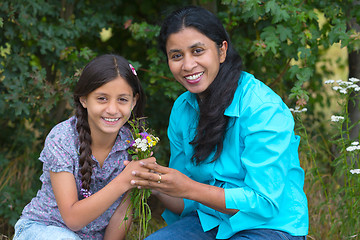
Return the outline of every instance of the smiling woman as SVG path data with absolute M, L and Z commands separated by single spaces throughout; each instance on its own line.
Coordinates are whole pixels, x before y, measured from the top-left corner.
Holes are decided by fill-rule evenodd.
M 187 7 L 171 13 L 165 20 L 161 28 L 159 39 L 160 47 L 167 57 L 169 67 L 176 80 L 188 90 L 175 101 L 170 117 L 168 131 L 171 154 L 168 168 L 151 162 L 143 165 L 150 170 L 146 172 L 135 171 L 135 176 L 143 179 L 131 181 L 134 185 L 153 189 L 153 193 L 163 202 L 167 209 L 163 214 L 168 226 L 145 238 L 150 240 L 225 239 L 237 240 L 241 239 L 296 240 L 304 239 L 308 231 L 308 217 L 307 200 L 303 190 L 304 172 L 300 166 L 298 155 L 299 137 L 294 134 L 294 121 L 291 113 L 279 96 L 252 75 L 242 70 L 242 60 L 233 47 L 228 35 L 219 19 L 212 13 L 200 7 Z
M 133 117 L 137 118 L 141 117 L 144 105 L 144 94 L 140 82 L 131 65 L 122 57 L 115 55 L 104 55 L 96 58 L 86 65 L 74 90 L 75 116 L 55 126 L 48 135 L 40 159 L 43 163 L 42 186 L 37 195 L 24 209 L 20 218 L 15 227 L 15 240 L 30 239 L 124 239 L 132 219 L 121 225 L 130 204 L 127 192 L 133 188 L 130 182 L 134 170 L 148 170 L 141 166 L 139 162 L 131 162 L 125 166 L 124 162 L 130 160 L 127 151 L 130 146 L 131 134 L 127 121 Z M 154 157 L 142 160 L 144 162 L 155 162 Z

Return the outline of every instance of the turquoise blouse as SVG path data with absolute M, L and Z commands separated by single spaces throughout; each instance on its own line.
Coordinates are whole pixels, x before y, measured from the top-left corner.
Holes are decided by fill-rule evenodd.
M 307 199 L 303 190 L 304 178 L 304 172 L 299 163 L 298 152 L 300 137 L 294 134 L 294 121 L 291 113 L 280 97 L 264 84 L 248 73 L 242 72 L 237 89 L 232 102 L 223 114 L 230 117 L 229 126 L 224 141 L 223 150 L 218 160 L 211 163 L 213 154 L 202 164 L 197 166 L 192 163 L 193 148 L 190 143 L 194 138 L 198 121 L 198 106 L 195 93 L 185 92 L 176 100 L 172 109 L 168 130 L 171 152 L 169 167 L 177 169 L 194 180 L 199 182 L 224 188 L 226 207 L 230 209 L 239 209 L 237 213 L 233 215 L 224 214 L 192 200 L 184 199 L 185 206 L 181 216 L 177 215 L 166 209 L 162 216 L 169 224 L 193 211 L 197 210 L 204 232 L 219 226 L 217 239 L 226 239 L 240 231 L 248 229 L 266 228 L 284 231 L 296 236 L 303 236 L 308 234 L 308 216 Z

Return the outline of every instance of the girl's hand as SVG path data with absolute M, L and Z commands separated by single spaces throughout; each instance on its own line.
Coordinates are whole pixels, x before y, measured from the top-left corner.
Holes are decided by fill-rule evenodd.
M 187 194 L 189 187 L 194 181 L 185 175 L 178 171 L 174 169 L 166 167 L 160 165 L 155 162 L 151 162 L 147 161 L 142 163 L 144 168 L 148 169 L 148 171 L 140 171 L 136 170 L 132 172 L 134 177 L 131 181 L 131 184 L 140 188 L 150 188 L 174 197 L 187 198 Z

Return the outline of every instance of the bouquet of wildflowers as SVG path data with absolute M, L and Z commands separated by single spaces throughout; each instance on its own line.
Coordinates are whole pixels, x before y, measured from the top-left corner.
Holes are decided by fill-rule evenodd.
M 159 138 L 149 134 L 141 123 L 143 122 L 143 119 L 134 119 L 128 121 L 132 129 L 131 129 L 133 140 L 131 146 L 128 150 L 128 153 L 132 156 L 132 160 L 139 160 L 147 158 L 151 156 L 153 149 L 159 141 Z M 133 210 L 133 217 L 135 221 L 138 220 L 139 224 L 139 239 L 144 239 L 146 236 L 148 223 L 151 218 L 151 210 L 146 200 L 150 197 L 151 193 L 151 189 L 143 189 L 133 188 L 130 194 L 131 202 Z M 125 221 L 127 218 L 125 216 Z

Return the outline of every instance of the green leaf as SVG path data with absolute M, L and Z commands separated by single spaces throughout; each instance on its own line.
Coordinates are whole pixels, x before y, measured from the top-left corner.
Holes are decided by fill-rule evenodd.
M 277 26 L 277 32 L 279 33 L 280 37 L 279 36 L 281 42 L 282 41 L 286 41 L 288 39 L 292 39 L 292 32 L 291 28 L 287 27 L 285 27 L 281 24 L 280 24 L 278 25 Z

